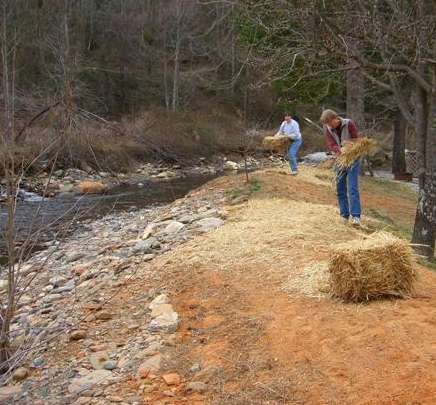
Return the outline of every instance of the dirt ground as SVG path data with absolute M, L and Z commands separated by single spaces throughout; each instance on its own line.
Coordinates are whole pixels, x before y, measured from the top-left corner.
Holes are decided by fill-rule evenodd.
M 404 187 L 365 180 L 363 186 L 363 206 L 368 211 L 382 213 L 387 223 L 365 217 L 363 230 L 358 230 L 342 222 L 337 215 L 330 171 L 304 168 L 298 177 L 287 176 L 285 171 L 273 169 L 253 174 L 250 186 L 244 185 L 243 176 L 220 178 L 199 190 L 199 194 L 219 189 L 224 190 L 235 203 L 228 206 L 228 218 L 224 226 L 213 232 L 200 236 L 156 260 L 152 265 L 160 270 L 163 279 L 152 282 L 162 286 L 163 280 L 182 321 L 167 371 L 178 372 L 188 380 L 207 382 L 207 393 L 187 395 L 182 389 L 179 397 L 167 398 L 155 392 L 146 403 L 161 404 L 363 404 L 435 404 L 436 394 L 436 272 L 417 264 L 419 276 L 415 293 L 411 299 L 378 301 L 367 304 L 345 304 L 333 300 L 318 290 L 317 281 L 306 270 L 327 260 L 330 248 L 337 243 L 360 237 L 376 229 L 391 229 L 393 223 L 403 227 L 413 223 L 416 196 Z M 132 296 L 140 291 L 143 286 L 139 280 L 133 281 L 126 294 Z M 194 373 L 189 368 L 197 362 L 202 369 Z M 119 390 L 136 389 L 133 382 L 129 389 L 128 383 Z
M 418 269 L 420 277 L 414 297 L 407 300 L 386 300 L 363 305 L 343 304 L 324 297 L 314 298 L 306 294 L 304 284 L 292 294 L 282 288 L 289 278 L 296 277 L 306 265 L 326 259 L 330 245 L 358 237 L 360 232 L 341 223 L 336 217 L 329 175 L 308 168 L 301 177 L 295 178 L 273 170 L 254 175 L 258 190 L 252 193 L 248 202 L 232 209 L 228 223 L 222 229 L 194 241 L 166 258 L 165 269 L 174 274 L 172 290 L 177 309 L 183 321 L 179 336 L 182 343 L 177 362 L 172 366 L 182 372 L 187 372 L 186 365 L 197 361 L 204 367 L 198 378 L 209 383 L 210 391 L 202 398 L 192 398 L 192 403 L 243 404 L 434 404 L 436 396 L 436 274 L 422 267 Z M 388 212 L 392 218 L 407 222 L 414 218 L 414 196 L 405 192 L 405 199 L 398 199 L 398 190 L 394 188 L 382 194 L 383 188 L 364 184 L 363 205 Z M 212 187 L 237 188 L 241 179 L 214 181 Z

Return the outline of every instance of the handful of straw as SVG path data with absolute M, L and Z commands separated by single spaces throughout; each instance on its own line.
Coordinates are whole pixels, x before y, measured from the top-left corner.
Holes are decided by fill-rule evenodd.
M 377 145 L 377 143 L 373 138 L 357 138 L 356 142 L 348 143 L 342 148 L 342 153 L 337 157 L 336 162 L 336 166 L 340 171 L 345 170 L 351 167 L 356 161 L 364 156 L 368 155 Z
M 290 141 L 291 140 L 287 137 L 279 135 L 275 135 L 277 136 L 268 136 L 264 138 L 262 143 L 262 147 L 267 150 L 280 152 L 281 151 L 285 150 L 289 147 Z

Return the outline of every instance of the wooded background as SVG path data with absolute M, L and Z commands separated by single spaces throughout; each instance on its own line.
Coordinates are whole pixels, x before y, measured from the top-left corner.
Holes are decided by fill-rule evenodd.
M 436 178 L 436 22 L 434 1 L 348 0 L 260 0 L 1 0 L 2 108 L 2 149 L 19 156 L 22 162 L 33 162 L 36 155 L 44 162 L 56 162 L 57 166 L 109 167 L 113 170 L 123 170 L 132 161 L 153 158 L 175 161 L 218 152 L 241 149 L 248 128 L 270 128 L 279 124 L 282 113 L 287 110 L 316 120 L 323 107 L 332 107 L 354 119 L 363 132 L 392 131 L 393 167 L 396 173 L 405 173 L 404 149 L 406 145 L 417 151 L 420 192 L 414 241 L 434 245 Z

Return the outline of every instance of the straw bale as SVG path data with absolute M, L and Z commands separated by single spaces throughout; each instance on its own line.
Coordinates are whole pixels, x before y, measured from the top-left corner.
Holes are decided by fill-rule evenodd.
M 285 150 L 289 147 L 290 143 L 290 139 L 288 137 L 277 135 L 273 136 L 268 136 L 264 138 L 262 144 L 263 148 L 267 150 L 280 152 Z
M 377 232 L 366 239 L 353 241 L 338 245 L 331 251 L 328 269 L 330 274 L 330 284 L 329 289 L 332 296 L 347 302 L 358 302 L 390 296 L 405 298 L 410 296 L 413 291 L 413 285 L 416 278 L 416 273 L 414 268 L 412 251 L 407 242 L 386 232 Z

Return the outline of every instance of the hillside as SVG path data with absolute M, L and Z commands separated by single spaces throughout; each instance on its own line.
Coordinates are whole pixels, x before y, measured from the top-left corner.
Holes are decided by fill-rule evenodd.
M 378 404 L 431 403 L 436 393 L 436 370 L 434 366 L 436 326 L 432 313 L 436 302 L 436 273 L 418 264 L 419 279 L 416 294 L 409 300 L 385 300 L 364 305 L 344 304 L 330 299 L 323 286 L 323 266 L 331 246 L 383 228 L 404 235 L 413 223 L 415 195 L 403 184 L 363 178 L 363 201 L 368 215 L 361 230 L 343 224 L 336 215 L 329 170 L 304 167 L 300 176 L 291 178 L 283 169 L 269 169 L 253 173 L 250 184 L 246 186 L 242 175 L 226 176 L 216 179 L 158 213 L 130 212 L 117 220 L 125 225 L 118 231 L 110 233 L 117 218 L 109 219 L 93 226 L 93 230 L 66 241 L 55 259 L 60 273 L 70 274 L 76 285 L 74 293 L 58 291 L 52 306 L 33 323 L 48 315 L 57 321 L 58 330 L 38 359 L 42 365 L 29 365 L 30 375 L 23 384 L 6 387 L 26 395 L 16 403 L 55 403 L 66 394 L 67 403 L 84 404 L 130 403 L 159 404 L 288 404 L 305 403 Z M 152 235 L 160 247 L 152 254 L 140 244 Z M 122 254 L 127 248 L 135 254 Z

